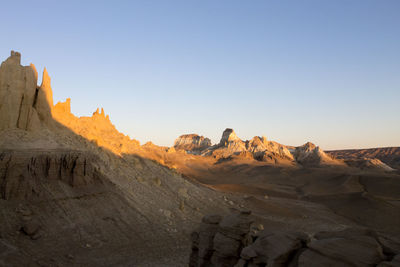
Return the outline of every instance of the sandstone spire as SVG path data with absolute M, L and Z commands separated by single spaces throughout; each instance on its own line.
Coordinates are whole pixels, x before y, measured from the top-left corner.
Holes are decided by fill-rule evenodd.
M 47 68 L 44 68 L 42 80 L 42 84 L 41 84 L 40 88 L 44 93 L 46 97 L 47 102 L 52 109 L 53 105 L 53 95 L 51 85 L 51 79 L 46 69 Z
M 37 104 L 37 72 L 33 65 L 29 66 L 23 66 L 20 64 L 21 58 L 21 54 L 12 50 L 9 58 L 1 64 L 0 71 L 0 129 L 13 128 L 19 128 L 27 130 L 40 127 L 40 123 L 37 111 L 34 106 Z

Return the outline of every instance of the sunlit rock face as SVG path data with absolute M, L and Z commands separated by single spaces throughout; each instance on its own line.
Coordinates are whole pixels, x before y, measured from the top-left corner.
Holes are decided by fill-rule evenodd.
M 184 150 L 188 152 L 195 153 L 199 153 L 203 150 L 211 146 L 211 140 L 202 136 L 200 136 L 196 134 L 184 134 L 186 135 L 182 135 L 175 140 L 174 144 L 174 148 L 177 150 Z
M 226 158 L 233 155 L 237 155 L 242 154 L 242 153 L 247 151 L 246 147 L 246 143 L 241 140 L 236 134 L 233 129 L 229 128 L 225 129 L 223 133 L 220 141 L 218 145 L 213 146 L 206 150 L 203 154 L 208 156 L 212 156 L 216 158 Z
M 226 129 L 225 129 L 223 133 L 220 141 L 220 145 L 225 146 L 226 146 L 231 142 L 241 141 L 239 137 L 236 134 L 233 129 L 228 128 Z
M 248 158 L 246 159 L 252 158 L 257 160 L 275 164 L 276 163 L 294 164 L 294 159 L 292 153 L 283 145 L 276 142 L 270 141 L 269 142 L 265 136 L 260 137 L 255 135 L 251 140 L 243 141 L 237 136 L 233 129 L 227 128 L 223 133 L 219 144 L 212 146 L 203 152 L 203 156 L 212 156 L 216 158 L 226 158 L 233 157 Z
M 328 155 L 319 147 L 310 142 L 307 142 L 307 143 L 301 146 L 297 147 L 296 148 L 293 153 L 295 158 L 298 163 L 305 165 L 314 165 L 335 164 L 343 164 L 342 162 L 335 160 L 330 156 Z
M 54 119 L 74 132 L 84 137 L 89 140 L 94 142 L 99 146 L 106 148 L 111 151 L 118 154 L 125 153 L 132 153 L 140 148 L 140 143 L 136 140 L 130 138 L 130 137 L 119 132 L 111 122 L 109 116 L 105 114 L 104 109 L 98 109 L 90 116 L 77 117 L 71 113 L 71 101 L 69 98 L 64 102 L 58 102 L 54 107 L 53 111 Z
M 44 124 L 50 124 L 52 102 L 48 102 L 48 97 L 52 96 L 50 82 L 46 70 L 44 74 L 44 82 L 41 87 L 37 87 L 37 79 L 38 75 L 36 69 L 32 63 L 30 66 L 23 66 L 20 64 L 21 56 L 18 52 L 11 51 L 11 56 L 1 64 L 0 71 L 0 129 L 14 128 L 18 128 L 26 130 L 33 130 L 38 129 Z
M 249 141 L 247 141 L 247 148 L 254 156 L 257 160 L 273 163 L 277 163 L 282 160 L 287 161 L 293 161 L 294 159 L 292 153 L 288 150 L 286 146 L 273 141 L 267 141 L 267 138 L 265 136 L 261 137 L 256 136 Z

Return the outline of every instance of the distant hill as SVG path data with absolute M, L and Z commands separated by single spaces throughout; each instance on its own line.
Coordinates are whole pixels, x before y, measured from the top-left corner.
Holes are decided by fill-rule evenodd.
M 357 149 L 326 151 L 326 153 L 338 159 L 351 160 L 357 160 L 365 158 L 376 158 L 393 168 L 398 169 L 400 168 L 400 147 L 386 147 L 382 148 L 358 149 Z

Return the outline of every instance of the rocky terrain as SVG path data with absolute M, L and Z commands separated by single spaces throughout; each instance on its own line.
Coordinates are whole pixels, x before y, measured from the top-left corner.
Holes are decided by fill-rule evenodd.
M 237 211 L 224 217 L 217 215 L 211 215 L 204 217 L 198 229 L 192 233 L 192 250 L 189 265 L 193 267 L 202 266 L 219 266 L 224 267 L 233 266 L 237 267 L 250 266 L 382 266 L 398 266 L 400 262 L 400 248 L 399 243 L 377 232 L 362 228 L 350 228 L 339 231 L 323 231 L 310 234 L 306 232 L 269 229 L 265 229 L 262 224 L 255 223 L 255 218 L 250 215 L 250 211 Z
M 193 133 L 179 136 L 172 147 L 161 147 L 150 142 L 143 145 L 117 130 L 103 109 L 98 109 L 90 116 L 78 117 L 71 113 L 70 99 L 54 105 L 50 77 L 45 69 L 40 87 L 35 65 L 21 66 L 21 54 L 13 51 L 0 69 L 0 266 L 188 266 L 266 266 L 396 266 L 400 247 L 400 176 L 398 171 L 396 148 L 365 152 L 336 151 L 328 152 L 309 142 L 299 147 L 285 145 L 256 136 L 250 140 L 241 140 L 232 129 L 226 129 L 218 143 L 213 145 L 208 138 Z

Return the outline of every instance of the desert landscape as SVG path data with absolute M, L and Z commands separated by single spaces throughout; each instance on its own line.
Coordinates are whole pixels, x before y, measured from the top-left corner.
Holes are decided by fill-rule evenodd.
M 102 107 L 89 116 L 76 116 L 71 111 L 71 98 L 54 104 L 50 75 L 45 68 L 39 86 L 38 73 L 34 65 L 22 66 L 20 52 L 11 51 L 11 55 L 1 64 L 0 71 L 0 266 L 250 266 L 400 266 L 400 147 L 324 151 L 316 144 L 308 142 L 300 146 L 281 144 L 264 136 L 255 136 L 249 140 L 242 140 L 232 128 L 221 129 L 220 141 L 213 144 L 210 139 L 195 133 L 182 133 L 171 146 L 161 146 L 148 142 L 144 144 L 118 131 Z

